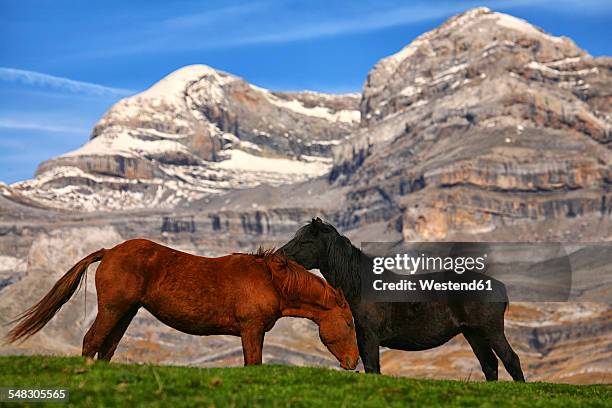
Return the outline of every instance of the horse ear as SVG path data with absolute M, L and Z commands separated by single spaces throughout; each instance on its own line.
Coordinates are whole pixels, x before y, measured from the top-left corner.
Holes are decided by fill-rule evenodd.
M 313 217 L 312 226 L 314 227 L 314 231 L 316 232 L 321 231 L 326 231 L 326 227 L 323 221 L 318 217 L 314 218 Z
M 318 233 L 319 230 L 321 226 L 320 220 L 319 222 L 317 218 L 313 218 L 312 220 L 311 227 L 312 225 L 312 230 L 315 234 Z
M 337 290 L 336 288 L 336 301 L 339 307 L 344 307 L 346 303 L 346 299 L 343 293 L 342 289 L 338 288 Z

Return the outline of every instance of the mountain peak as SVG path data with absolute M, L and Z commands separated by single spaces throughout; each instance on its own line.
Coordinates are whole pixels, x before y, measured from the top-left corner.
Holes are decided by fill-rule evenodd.
M 183 95 L 188 86 L 204 78 L 216 85 L 224 85 L 228 83 L 239 79 L 239 78 L 222 71 L 203 64 L 193 64 L 178 69 L 172 72 L 149 88 L 136 96 L 144 98 L 168 98 L 169 95 Z
M 395 109 L 389 99 L 398 96 L 389 94 L 389 89 L 398 88 L 402 93 L 402 97 L 408 96 L 423 85 L 418 81 L 438 81 L 442 84 L 451 80 L 453 75 L 467 71 L 476 72 L 478 66 L 487 65 L 507 68 L 495 70 L 496 76 L 518 70 L 518 65 L 532 62 L 545 63 L 580 57 L 588 57 L 587 53 L 576 46 L 569 38 L 553 36 L 534 26 L 526 21 L 507 14 L 492 11 L 487 8 L 476 8 L 450 18 L 440 26 L 420 36 L 398 52 L 379 61 L 369 74 L 364 87 L 364 101 L 362 101 L 361 116 L 364 125 L 371 119 L 378 120 L 385 116 L 384 112 L 393 113 Z M 407 78 L 412 78 L 417 82 L 407 86 Z M 385 104 L 378 107 L 378 102 Z
M 412 42 L 396 53 L 379 61 L 375 68 L 387 72 L 392 72 L 403 62 L 419 52 L 432 56 L 436 53 L 431 43 L 445 41 L 453 39 L 478 38 L 477 46 L 485 42 L 490 43 L 507 38 L 515 39 L 519 37 L 527 37 L 538 41 L 576 48 L 572 41 L 565 37 L 557 37 L 550 34 L 522 19 L 506 14 L 493 11 L 485 7 L 471 9 L 450 18 L 440 26 L 419 36 Z
M 143 92 L 123 99 L 113 106 L 94 127 L 90 141 L 78 149 L 42 163 L 39 167 L 35 179 L 13 186 L 44 205 L 58 205 L 87 210 L 126 208 L 139 208 L 152 202 L 167 207 L 196 200 L 223 191 L 253 186 L 261 183 L 274 184 L 299 181 L 324 174 L 331 167 L 331 149 L 349 134 L 359 123 L 358 97 L 349 95 L 328 95 L 310 92 L 273 92 L 252 85 L 238 77 L 204 65 L 189 65 L 173 72 Z
M 608 146 L 612 138 L 612 122 L 610 112 L 611 58 L 592 58 L 567 38 L 555 37 L 516 17 L 480 8 L 453 17 L 437 28 L 422 35 L 396 54 L 379 62 L 367 78 L 361 103 L 361 131 L 335 150 L 335 164 L 329 179 L 352 190 L 346 196 L 352 198 L 343 206 L 350 209 L 338 218 L 349 220 L 357 213 L 355 224 L 387 214 L 389 225 L 400 226 L 405 238 L 411 240 L 445 240 L 453 230 L 483 235 L 517 219 L 568 219 L 588 214 L 603 218 L 610 214 L 608 180 L 612 161 Z
M 530 36 L 538 37 L 542 40 L 557 42 L 565 41 L 565 37 L 557 37 L 545 32 L 544 30 L 534 25 L 523 19 L 504 13 L 493 11 L 486 7 L 479 7 L 471 9 L 450 18 L 433 32 L 442 33 L 448 32 L 451 29 L 462 31 L 466 34 L 470 33 L 466 28 L 475 29 L 473 33 L 481 33 L 487 29 L 497 28 L 490 30 L 494 32 L 498 30 L 510 30 Z M 496 25 L 492 27 L 486 27 L 492 21 Z

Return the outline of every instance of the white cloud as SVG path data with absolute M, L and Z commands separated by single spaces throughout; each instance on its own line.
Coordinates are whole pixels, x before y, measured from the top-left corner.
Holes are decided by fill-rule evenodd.
M 193 27 L 209 25 L 218 23 L 221 20 L 226 20 L 232 18 L 237 18 L 251 14 L 263 10 L 272 4 L 265 2 L 252 2 L 254 3 L 244 4 L 198 13 L 194 13 L 171 18 L 163 21 L 158 24 L 166 28 L 177 28 L 181 29 Z
M 446 16 L 446 15 L 462 11 L 465 7 L 458 4 L 442 8 L 437 8 L 414 6 L 389 10 L 343 19 L 337 19 L 307 24 L 297 24 L 284 31 L 278 31 L 236 39 L 219 45 L 239 45 L 292 42 L 302 40 L 371 31 L 424 21 Z
M 20 119 L 22 120 L 6 119 L 0 118 L 0 129 L 31 130 L 60 133 L 88 134 L 89 130 L 85 128 L 77 126 L 56 125 L 51 123 L 26 120 Z
M 283 1 L 255 3 L 178 16 L 149 24 L 146 29 L 130 26 L 133 41 L 123 42 L 110 48 L 91 51 L 78 56 L 114 56 L 138 53 L 222 49 L 252 45 L 285 43 L 373 31 L 445 18 L 479 6 L 487 6 L 493 9 L 506 11 L 521 7 L 537 7 L 575 13 L 586 13 L 602 9 L 605 0 L 562 0 L 552 3 L 542 0 L 494 0 L 442 1 L 434 3 L 422 1 L 407 2 L 391 0 L 386 2 L 375 1 L 355 2 L 349 7 L 326 10 Z
M 349 16 L 309 22 L 291 21 L 287 27 L 275 27 L 267 32 L 258 32 L 253 35 L 219 41 L 214 43 L 203 43 L 201 48 L 220 48 L 226 46 L 235 46 L 272 43 L 288 43 L 296 41 L 373 31 L 448 17 L 452 15 L 461 13 L 475 7 L 485 6 L 494 9 L 508 9 L 527 6 L 535 6 L 583 12 L 591 10 L 599 10 L 605 2 L 600 0 L 559 0 L 555 3 L 550 4 L 543 0 L 510 0 L 484 1 L 445 1 L 434 4 L 423 2 L 416 2 L 406 5 L 402 2 L 395 4 L 397 6 L 384 9 L 380 7 L 359 12 Z
M 0 67 L 0 80 L 8 82 L 12 82 L 47 88 L 80 94 L 89 94 L 101 96 L 105 95 L 112 96 L 126 96 L 134 93 L 134 91 L 118 88 L 109 87 L 93 83 L 78 81 L 66 78 L 54 76 L 42 73 L 14 68 Z

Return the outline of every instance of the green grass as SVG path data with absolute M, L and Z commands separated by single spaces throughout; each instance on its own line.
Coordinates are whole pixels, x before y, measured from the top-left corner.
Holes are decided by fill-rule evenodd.
M 565 407 L 610 406 L 612 399 L 612 387 L 599 385 L 578 386 L 543 383 L 520 384 L 509 382 L 486 383 L 478 382 L 420 380 L 335 371 L 319 368 L 305 368 L 282 366 L 269 366 L 203 369 L 196 368 L 96 363 L 87 362 L 81 358 L 7 356 L 0 358 L 0 387 L 67 387 L 70 391 L 70 406 L 130 407 L 143 406 L 177 407 L 184 406 L 272 406 L 280 407 L 291 406 L 314 407 L 342 406 L 353 407 L 415 406 L 486 407 Z M 38 402 L 29 406 L 42 406 Z M 58 407 L 66 404 L 49 404 Z

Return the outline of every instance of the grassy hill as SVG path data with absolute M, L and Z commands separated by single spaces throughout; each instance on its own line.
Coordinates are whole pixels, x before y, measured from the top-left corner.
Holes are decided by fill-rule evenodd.
M 607 406 L 612 400 L 612 386 L 580 386 L 540 383 L 519 384 L 508 382 L 488 383 L 476 382 L 420 380 L 335 371 L 326 369 L 279 366 L 266 366 L 239 368 L 220 368 L 208 369 L 143 365 L 104 364 L 77 358 L 6 356 L 0 358 L 0 387 L 16 386 L 23 387 L 66 387 L 70 389 L 70 406 L 169 406 L 175 408 L 182 406 L 273 406 L 277 407 L 294 406 L 312 407 L 316 406 L 419 407 L 432 406 L 469 407 L 476 406 L 499 407 L 505 406 L 520 407 L 568 407 Z

